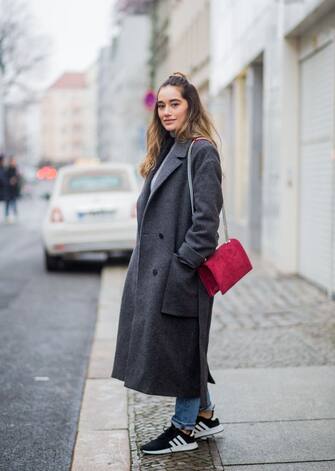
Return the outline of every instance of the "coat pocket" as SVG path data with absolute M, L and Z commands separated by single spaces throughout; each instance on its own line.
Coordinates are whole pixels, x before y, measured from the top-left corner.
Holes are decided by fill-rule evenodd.
M 194 269 L 181 262 L 178 258 L 177 254 L 173 253 L 170 264 L 165 289 L 163 295 L 161 313 L 184 317 L 198 317 L 198 275 L 196 269 Z

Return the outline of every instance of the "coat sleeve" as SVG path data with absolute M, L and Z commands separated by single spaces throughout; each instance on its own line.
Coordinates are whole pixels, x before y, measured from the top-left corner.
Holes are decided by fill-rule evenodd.
M 194 156 L 194 163 L 192 171 L 194 212 L 192 218 L 192 224 L 187 231 L 183 242 L 177 251 L 177 255 L 180 261 L 195 269 L 201 265 L 215 250 L 218 244 L 219 235 L 218 233 L 220 213 L 223 203 L 223 198 L 221 185 L 222 177 L 222 173 L 219 156 L 215 148 L 210 144 L 206 144 L 206 146 L 198 151 Z

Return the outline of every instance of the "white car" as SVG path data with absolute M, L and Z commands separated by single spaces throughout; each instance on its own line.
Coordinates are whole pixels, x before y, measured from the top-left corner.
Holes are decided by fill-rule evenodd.
M 139 192 L 139 185 L 137 180 L 134 165 L 121 163 L 99 163 L 92 165 L 70 165 L 60 169 L 55 183 L 42 229 L 46 270 L 51 271 L 57 269 L 59 261 L 64 258 L 75 258 L 79 254 L 95 252 L 102 252 L 108 254 L 123 252 L 131 253 L 135 246 L 137 229 L 136 204 Z

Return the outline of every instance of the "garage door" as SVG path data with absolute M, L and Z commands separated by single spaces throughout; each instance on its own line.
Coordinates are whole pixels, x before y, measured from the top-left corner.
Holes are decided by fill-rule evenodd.
M 335 284 L 334 279 L 333 266 L 335 259 L 332 233 L 335 220 L 334 209 L 334 165 L 333 154 L 334 98 L 334 44 L 329 42 L 326 46 L 302 60 L 300 66 L 300 196 L 300 219 L 299 270 L 301 275 L 324 288 L 329 292 L 334 291 Z

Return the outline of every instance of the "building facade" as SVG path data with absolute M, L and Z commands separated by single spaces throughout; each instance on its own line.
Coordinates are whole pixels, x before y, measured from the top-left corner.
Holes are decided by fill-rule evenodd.
M 97 62 L 97 105 L 96 109 L 97 121 L 97 151 L 100 161 L 107 161 L 112 160 L 112 127 L 111 123 L 112 119 L 112 90 L 111 83 L 113 75 L 112 74 L 112 46 L 106 46 L 100 50 L 99 56 Z
M 183 72 L 197 87 L 206 106 L 208 101 L 209 81 L 209 54 L 210 0 L 199 0 L 195 2 L 191 0 L 159 0 L 154 4 L 153 17 L 153 34 L 152 59 L 155 66 L 155 77 L 154 84 L 156 88 L 173 72 Z
M 172 5 L 173 0 L 159 0 L 153 3 L 151 11 L 152 32 L 150 54 L 150 68 L 151 84 L 154 89 L 157 89 L 162 82 L 171 74 L 172 66 L 170 63 L 170 26 Z
M 297 273 L 335 295 L 335 212 L 334 107 L 335 49 L 335 6 L 332 0 L 279 1 L 255 0 L 250 2 L 221 0 L 211 0 L 211 57 L 210 104 L 222 137 L 225 174 L 225 196 L 231 235 L 238 237 L 251 249 L 255 250 L 284 273 Z
M 107 94 L 110 105 L 110 120 L 108 125 L 110 134 L 109 147 L 109 160 L 132 163 L 136 165 L 144 158 L 146 150 L 146 131 L 150 115 L 145 106 L 144 100 L 150 84 L 149 71 L 150 20 L 148 14 L 127 14 L 121 19 L 119 35 L 113 40 L 109 84 Z
M 41 108 L 41 137 L 42 159 L 57 165 L 75 162 L 76 160 L 96 158 L 96 133 L 95 124 L 96 120 L 95 85 L 95 67 L 84 73 L 75 73 L 69 72 L 65 73 L 52 85 L 46 91 L 42 99 Z
M 173 69 L 172 72 L 176 71 L 180 71 L 185 73 L 198 89 L 205 106 L 208 102 L 209 80 L 209 51 L 210 4 L 210 0 L 199 0 L 195 2 L 191 0 L 174 0 L 171 11 L 170 30 L 170 65 Z

